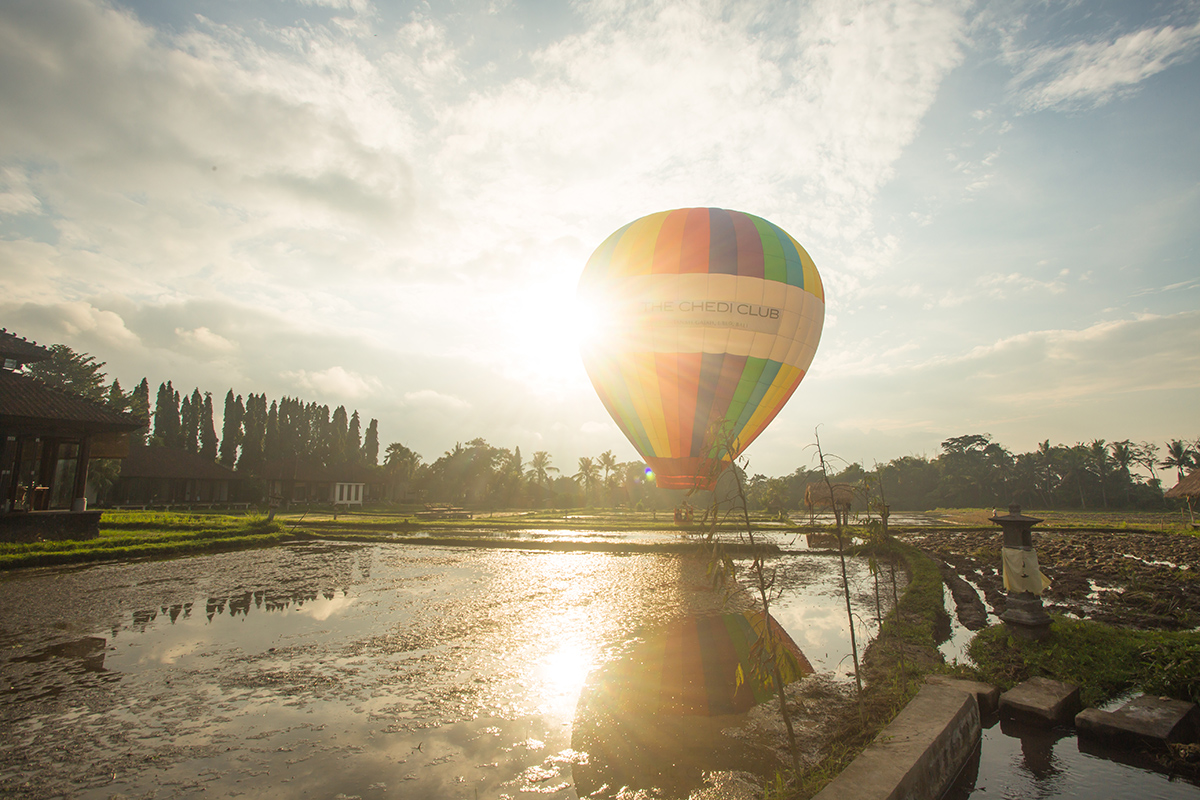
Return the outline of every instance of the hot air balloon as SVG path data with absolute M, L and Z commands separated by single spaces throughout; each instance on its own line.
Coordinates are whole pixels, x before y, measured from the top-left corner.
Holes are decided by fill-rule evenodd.
M 712 489 L 720 472 L 762 432 L 789 399 L 808 370 L 820 338 L 824 316 L 824 294 L 820 276 L 809 254 L 786 231 L 766 220 L 743 212 L 711 208 L 688 208 L 656 213 L 640 218 L 613 233 L 592 253 L 580 281 L 580 300 L 596 309 L 599 325 L 583 349 L 584 364 L 597 393 L 618 426 L 650 466 L 660 487 L 675 489 Z

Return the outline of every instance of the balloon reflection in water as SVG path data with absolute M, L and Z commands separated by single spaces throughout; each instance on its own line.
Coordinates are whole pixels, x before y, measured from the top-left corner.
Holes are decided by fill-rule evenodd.
M 615 792 L 623 786 L 685 792 L 699 785 L 702 773 L 722 769 L 772 768 L 771 756 L 721 733 L 723 729 L 741 724 L 740 714 L 775 695 L 758 677 L 770 672 L 764 634 L 767 622 L 759 611 L 689 615 L 643 637 L 622 658 L 598 668 L 588 678 L 577 709 L 572 747 L 588 754 L 587 763 L 574 766 L 574 778 L 581 797 L 607 786 Z M 776 662 L 785 684 L 814 672 L 801 650 L 773 618 L 769 623 L 777 650 Z M 755 658 L 763 666 L 754 670 Z

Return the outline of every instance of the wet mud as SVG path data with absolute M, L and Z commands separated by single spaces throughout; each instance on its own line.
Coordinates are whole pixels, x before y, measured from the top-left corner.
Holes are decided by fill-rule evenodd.
M 575 770 L 590 769 L 589 754 L 571 743 L 581 692 L 588 672 L 628 651 L 646 632 L 684 614 L 723 607 L 709 587 L 702 560 L 677 554 L 538 551 L 320 542 L 189 558 L 16 571 L 0 578 L 0 796 L 19 798 L 311 797 L 315 798 L 576 797 Z M 818 678 L 800 683 L 792 691 L 812 691 L 846 668 L 839 630 L 832 561 L 818 556 L 781 558 L 779 618 L 817 667 Z M 716 750 L 759 755 L 729 764 L 769 764 L 770 746 L 768 706 L 712 725 Z M 694 785 L 704 772 L 690 764 L 688 780 L 672 785 L 666 797 L 713 791 L 713 782 L 751 786 L 731 773 Z M 852 564 L 857 613 L 867 619 L 875 612 L 865 564 Z M 840 696 L 832 688 L 812 703 L 814 720 Z M 589 780 L 613 784 L 594 769 Z
M 1200 537 L 1142 532 L 1040 530 L 1034 527 L 1033 537 L 1040 568 L 1052 581 L 1042 600 L 1048 611 L 1113 624 L 1147 629 L 1184 630 L 1200 628 Z M 903 538 L 949 566 L 955 574 L 981 590 L 992 615 L 1004 612 L 1005 595 L 999 570 L 1001 537 L 997 529 L 906 533 Z

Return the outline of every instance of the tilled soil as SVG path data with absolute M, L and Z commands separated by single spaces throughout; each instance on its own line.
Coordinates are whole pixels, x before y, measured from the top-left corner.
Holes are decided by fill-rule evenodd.
M 1200 627 L 1200 537 L 1158 532 L 1033 529 L 1033 542 L 1041 570 L 1053 583 L 1042 598 L 1048 612 L 1141 629 L 1184 630 Z M 1001 535 L 996 528 L 910 532 L 900 537 L 939 560 L 981 592 L 990 611 L 995 615 L 1005 611 L 1005 597 L 1000 570 Z

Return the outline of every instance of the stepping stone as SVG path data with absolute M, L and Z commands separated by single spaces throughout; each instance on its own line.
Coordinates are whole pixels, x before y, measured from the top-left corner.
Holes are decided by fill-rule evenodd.
M 999 706 L 1000 717 L 1042 727 L 1052 727 L 1062 724 L 1070 724 L 1081 709 L 1079 686 L 1036 676 L 1000 695 Z
M 1000 695 L 998 687 L 982 682 L 954 678 L 943 675 L 931 675 L 926 678 L 926 684 L 940 685 L 960 690 L 975 696 L 982 716 L 993 714 L 997 712 Z
M 1162 697 L 1142 696 L 1111 712 L 1093 708 L 1086 709 L 1076 716 L 1075 723 L 1080 736 L 1165 747 L 1169 743 L 1192 743 L 1200 739 L 1200 711 L 1194 703 Z

